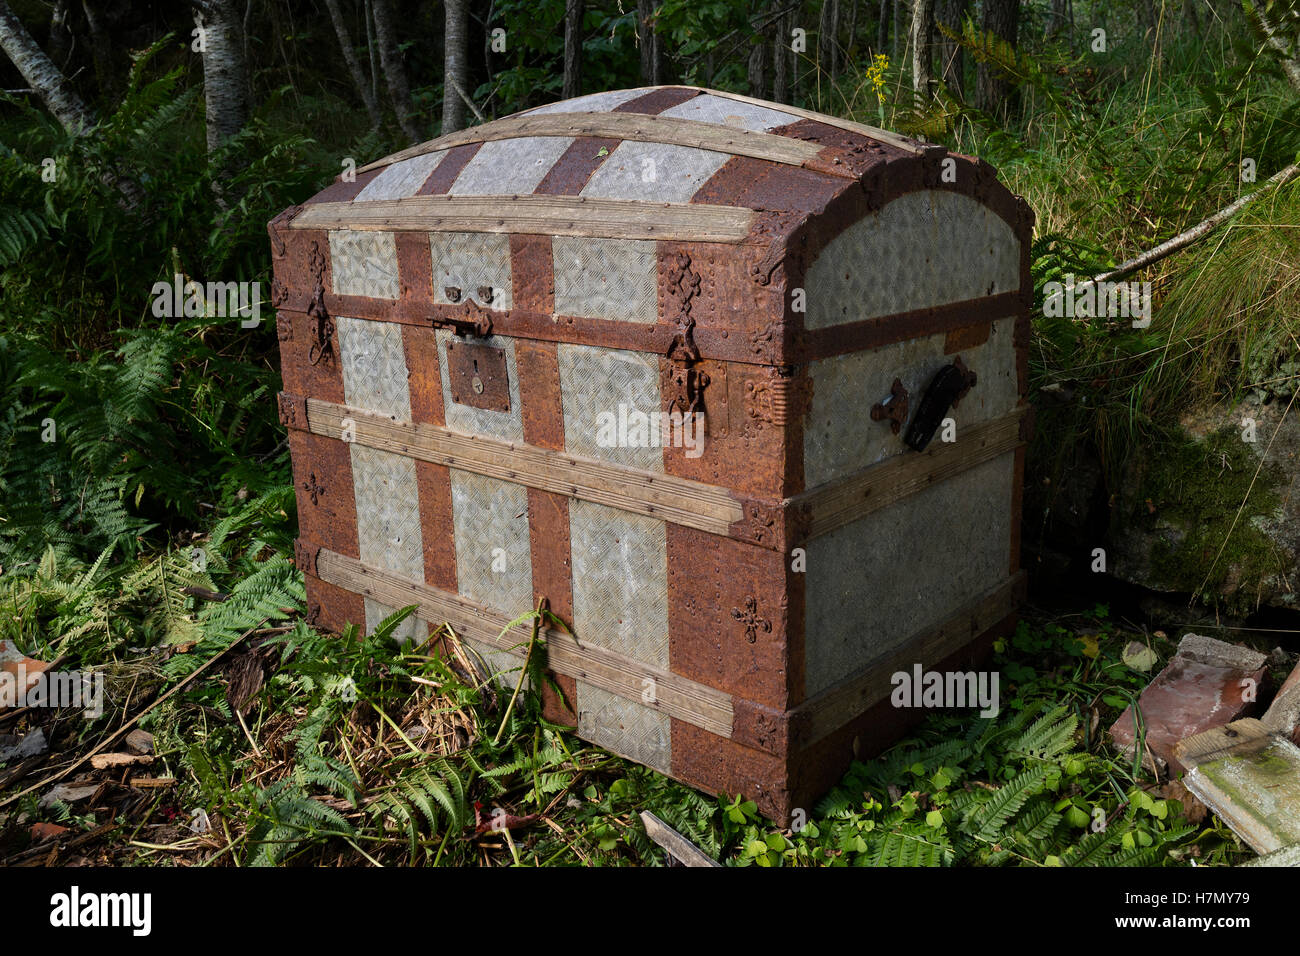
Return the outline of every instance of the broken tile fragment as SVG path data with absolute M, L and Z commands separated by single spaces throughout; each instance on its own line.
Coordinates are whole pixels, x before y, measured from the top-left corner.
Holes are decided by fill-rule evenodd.
M 1188 634 L 1180 642 L 1178 652 L 1140 695 L 1139 706 L 1145 732 L 1144 765 L 1158 767 L 1167 765 L 1171 773 L 1178 774 L 1184 767 L 1173 754 L 1174 745 L 1186 738 L 1252 714 L 1266 668 L 1267 656 L 1253 650 L 1195 634 Z M 1131 754 L 1137 743 L 1133 707 L 1128 707 L 1109 729 L 1116 748 Z

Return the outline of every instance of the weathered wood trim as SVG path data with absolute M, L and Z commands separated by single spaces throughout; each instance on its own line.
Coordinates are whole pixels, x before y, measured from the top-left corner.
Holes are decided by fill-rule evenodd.
M 1020 572 L 985 593 L 937 626 L 915 636 L 883 658 L 806 701 L 789 713 L 794 731 L 794 749 L 804 749 L 837 730 L 889 696 L 892 686 L 891 676 L 897 671 L 910 671 L 915 663 L 934 664 L 956 652 L 1009 615 L 1024 599 L 1027 578 L 1024 572 Z
M 790 500 L 795 507 L 806 509 L 808 516 L 807 536 L 811 538 L 833 531 L 926 488 L 940 483 L 970 468 L 1014 450 L 1021 445 L 1020 422 L 1026 410 L 1022 407 L 996 419 L 958 430 L 957 441 L 950 443 L 935 441 L 922 454 L 906 451 L 839 480 L 810 489 Z
M 641 811 L 640 817 L 645 828 L 647 836 L 686 867 L 721 867 L 718 863 L 693 844 L 684 836 L 672 828 L 650 811 Z
M 782 103 L 777 103 L 730 92 L 691 86 L 677 85 L 677 88 L 691 89 L 699 92 L 779 111 L 865 136 L 913 154 L 921 155 L 933 152 L 947 152 L 942 147 L 913 141 L 898 134 L 842 118 L 828 115 Z
M 1264 854 L 1275 852 L 1300 840 L 1300 812 L 1295 807 L 1296 776 L 1286 773 L 1286 767 L 1300 765 L 1300 750 L 1288 739 L 1272 732 L 1263 722 L 1253 718 L 1244 718 L 1184 739 L 1174 746 L 1174 757 L 1188 769 L 1182 780 L 1188 790 L 1199 798 L 1257 853 Z
M 760 159 L 793 166 L 816 165 L 819 171 L 824 164 L 817 162 L 822 146 L 788 137 L 693 120 L 646 114 L 610 112 L 578 112 L 512 116 L 456 132 L 409 148 L 361 167 L 359 173 L 437 151 L 471 143 L 526 137 L 593 137 L 683 146 Z M 846 169 L 835 173 L 851 179 L 853 173 Z
M 341 439 L 344 419 L 353 420 L 352 440 L 366 446 L 620 509 L 726 536 L 732 523 L 743 519 L 742 506 L 727 489 L 669 475 L 647 472 L 530 445 L 464 434 L 432 424 L 403 422 L 347 406 L 307 399 L 309 429 L 316 434 Z
M 721 736 L 730 738 L 733 720 L 731 695 L 597 646 L 581 643 L 563 630 L 543 629 L 541 634 L 546 640 L 548 666 L 555 672 L 578 679 Z M 392 607 L 417 606 L 416 616 L 435 625 L 449 623 L 459 635 L 525 658 L 532 626 L 519 625 L 507 630 L 511 618 L 445 591 L 406 579 L 329 550 L 321 548 L 316 558 L 317 576 L 325 582 L 371 598 Z
M 341 229 L 404 232 L 452 231 L 655 240 L 688 240 L 700 242 L 739 243 L 749 237 L 756 213 L 747 208 L 702 204 L 656 203 L 571 196 L 545 196 L 533 195 L 493 197 L 415 196 L 409 198 L 351 203 L 309 203 L 289 224 L 290 229 Z

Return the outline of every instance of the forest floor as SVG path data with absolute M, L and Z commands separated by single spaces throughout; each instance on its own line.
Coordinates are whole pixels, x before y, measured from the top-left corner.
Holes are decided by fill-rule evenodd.
M 540 718 L 537 698 L 509 674 L 502 685 L 480 679 L 460 651 L 447 661 L 389 638 L 395 619 L 369 637 L 325 635 L 305 626 L 295 608 L 280 608 L 217 652 L 194 640 L 140 649 L 107 665 L 110 706 L 94 721 L 73 709 L 0 710 L 0 750 L 41 734 L 49 749 L 0 764 L 0 865 L 664 865 L 668 856 L 647 838 L 638 813 L 649 809 L 723 865 L 1233 865 L 1253 856 L 1227 828 L 1174 781 L 1158 778 L 1111 748 L 1105 731 L 1172 654 L 1177 638 L 1095 605 L 1075 611 L 1029 607 L 1017 629 L 996 641 L 991 669 L 1001 675 L 1000 712 L 986 719 L 973 710 L 931 712 L 909 737 L 874 759 L 854 764 L 838 786 L 785 830 L 761 818 L 750 801 L 705 795 L 594 747 Z M 1243 632 L 1233 637 L 1268 653 L 1276 634 Z M 1273 655 L 1279 678 L 1290 664 L 1281 650 Z M 1134 640 L 1155 653 L 1134 656 Z

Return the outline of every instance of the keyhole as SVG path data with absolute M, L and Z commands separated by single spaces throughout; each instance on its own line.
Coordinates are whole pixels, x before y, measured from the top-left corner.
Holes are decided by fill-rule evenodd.
M 482 381 L 478 374 L 478 364 L 476 358 L 473 362 L 475 375 L 474 373 L 471 382 L 471 386 L 475 394 L 482 394 L 484 390 L 484 386 Z

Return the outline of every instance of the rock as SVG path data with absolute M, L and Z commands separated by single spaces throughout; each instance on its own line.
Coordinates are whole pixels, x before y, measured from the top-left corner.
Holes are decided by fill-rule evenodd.
M 68 804 L 76 803 L 91 797 L 100 789 L 101 783 L 93 782 L 76 782 L 59 784 L 54 787 L 41 798 L 40 803 L 41 808 L 48 808 L 58 801 Z
M 28 733 L 14 744 L 0 748 L 0 763 L 24 759 L 42 754 L 48 751 L 49 747 L 43 730 L 39 728 Z
M 1158 591 L 1190 594 L 1230 616 L 1244 616 L 1263 606 L 1297 608 L 1294 583 L 1300 575 L 1300 496 L 1289 493 L 1300 459 L 1300 416 L 1282 417 L 1286 403 L 1248 399 L 1232 410 L 1223 407 L 1186 413 L 1180 420 L 1184 442 L 1143 444 L 1126 469 L 1107 541 L 1108 571 L 1121 579 Z
M 144 730 L 134 729 L 126 735 L 125 742 L 128 748 L 136 754 L 144 755 L 153 753 L 154 745 L 154 739 L 152 734 Z
M 1258 652 L 1194 634 L 1183 637 L 1175 656 L 1139 696 L 1139 705 L 1145 732 L 1144 762 L 1159 767 L 1157 760 L 1166 763 L 1171 773 L 1180 773 L 1184 768 L 1174 755 L 1174 746 L 1184 739 L 1248 715 L 1254 711 L 1257 692 L 1266 670 L 1266 656 Z M 1109 729 L 1112 740 L 1119 750 L 1131 753 L 1137 744 L 1133 708 L 1129 706 Z

